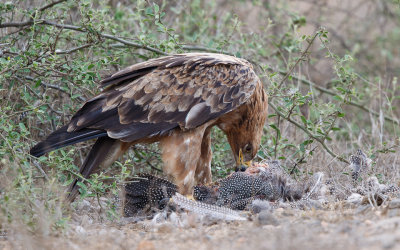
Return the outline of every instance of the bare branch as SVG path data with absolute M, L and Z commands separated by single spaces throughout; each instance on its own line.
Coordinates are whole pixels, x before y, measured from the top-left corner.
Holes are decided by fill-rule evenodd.
M 32 25 L 35 23 L 37 25 L 47 25 L 65 29 L 74 30 L 80 32 L 87 32 L 84 28 L 77 26 L 65 24 L 61 24 L 46 20 L 36 20 L 36 23 L 32 20 L 30 20 L 30 21 L 18 23 L 6 23 L 0 24 L 0 28 L 11 27 L 22 27 Z M 121 43 L 127 46 L 134 47 L 139 49 L 143 49 L 162 55 L 170 55 L 167 53 L 152 47 L 141 44 L 128 41 L 109 34 L 98 33 L 100 34 L 97 34 L 101 37 L 120 42 Z
M 33 93 L 38 99 L 42 99 L 42 97 L 36 93 L 33 89 L 29 88 L 31 87 L 29 86 L 25 84 L 25 85 L 31 93 Z M 59 111 L 53 109 L 50 104 L 45 104 L 50 110 L 59 115 L 62 115 L 63 113 Z M 16 76 L 13 77 L 23 83 L 24 81 L 20 77 Z
M 235 55 L 227 51 L 204 47 L 205 46 L 191 45 L 181 45 L 181 48 L 190 51 L 200 51 L 216 53 L 221 53 L 233 56 Z
M 98 35 L 101 37 L 116 41 L 126 46 L 142 49 L 156 53 L 160 55 L 170 55 L 170 54 L 155 48 L 145 45 L 138 43 L 132 42 L 109 34 L 99 33 Z M 74 30 L 80 32 L 86 32 L 85 29 L 78 26 L 63 24 L 61 24 L 46 20 L 37 20 L 35 23 L 37 25 L 47 25 L 65 29 Z M 215 53 L 221 53 L 234 56 L 231 52 L 209 48 L 203 46 L 187 45 L 182 45 L 181 48 L 190 51 L 201 51 Z M 11 27 L 22 27 L 27 26 L 35 24 L 33 21 L 26 21 L 28 22 L 14 23 L 6 23 L 0 24 L 0 28 Z M 254 64 L 259 66 L 259 64 L 250 59 L 243 58 Z M 112 47 L 122 47 L 118 44 L 113 44 Z
M 0 24 L 0 28 L 15 27 L 22 27 L 31 25 L 35 22 L 31 19 L 29 21 L 21 22 L 13 22 Z M 68 0 L 59 0 L 48 4 L 38 9 L 38 10 L 42 12 L 43 11 L 54 6 L 55 5 L 66 1 Z M 45 20 L 40 20 L 43 21 Z
M 47 175 L 36 160 L 34 160 L 33 163 L 34 165 L 46 180 L 47 181 L 49 181 L 49 177 Z
M 112 40 L 117 41 L 123 44 L 128 46 L 137 48 L 142 49 L 148 50 L 161 55 L 169 55 L 169 54 L 160 50 L 144 45 L 141 44 L 128 41 L 125 40 L 108 34 L 98 34 L 102 37 L 107 38 Z
M 48 25 L 60 28 L 68 29 L 77 31 L 82 32 L 85 30 L 77 26 L 64 24 L 59 24 L 48 20 L 44 20 L 38 19 L 40 20 L 31 20 L 23 22 L 21 22 L 15 23 L 17 22 L 4 23 L 0 24 L 0 28 L 13 27 L 22 27 L 32 25 L 34 24 L 39 25 Z
M 41 80 L 41 85 L 45 86 L 45 87 L 54 89 L 69 95 L 71 94 L 69 93 L 63 89 L 59 86 L 52 84 L 46 83 L 42 81 Z M 28 76 L 20 76 L 28 80 L 36 82 L 37 80 L 32 77 Z M 76 97 L 81 101 L 84 102 L 87 100 L 81 96 Z
M 73 48 L 66 50 L 58 50 L 60 49 L 55 50 L 55 54 L 61 55 L 62 54 L 70 54 L 72 53 L 91 46 L 94 44 L 84 44 L 84 45 Z
M 38 20 L 40 21 L 35 24 L 40 25 L 48 25 L 60 28 L 66 29 L 73 30 L 81 32 L 85 32 L 85 29 L 82 28 L 78 26 L 71 25 L 65 24 L 61 24 L 46 20 Z
M 28 26 L 33 24 L 33 21 L 29 20 L 31 21 L 21 22 L 14 22 L 4 23 L 0 24 L 0 28 L 17 27 L 21 27 Z
M 304 57 L 308 52 L 319 33 L 317 30 L 312 38 L 308 43 L 308 45 L 304 51 L 303 51 L 301 55 L 296 61 L 294 65 L 289 69 L 284 77 L 280 82 L 278 86 L 278 90 L 282 85 L 283 83 L 289 76 L 293 71 L 300 61 L 303 60 Z
M 291 175 L 293 174 L 299 164 L 301 164 L 305 159 L 307 155 L 305 153 L 300 159 L 296 161 L 293 167 L 289 173 Z M 309 150 L 307 154 L 310 155 L 317 147 L 316 145 L 315 147 L 310 150 Z
M 43 11 L 49 8 L 53 7 L 53 6 L 66 1 L 68 0 L 57 0 L 59 1 L 55 1 L 48 4 L 40 8 L 39 7 L 39 11 Z

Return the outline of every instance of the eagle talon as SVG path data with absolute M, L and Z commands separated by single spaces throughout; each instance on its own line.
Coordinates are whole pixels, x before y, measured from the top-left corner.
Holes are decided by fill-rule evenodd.
M 188 195 L 185 195 L 185 196 L 188 200 L 192 200 L 195 201 L 195 200 L 192 194 Z
M 241 166 L 236 166 L 235 171 L 236 172 L 245 172 L 247 168 L 245 165 L 239 165 Z

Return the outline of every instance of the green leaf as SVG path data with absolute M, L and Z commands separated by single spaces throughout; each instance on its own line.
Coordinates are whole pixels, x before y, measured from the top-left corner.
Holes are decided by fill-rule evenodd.
M 154 13 L 158 13 L 159 11 L 159 6 L 155 3 L 153 3 Z
M 281 136 L 281 133 L 279 128 L 274 124 L 270 124 L 269 126 L 274 129 L 277 133 L 278 140 Z
M 34 88 L 38 88 L 41 84 L 41 79 L 38 79 L 36 82 L 35 86 L 34 87 Z
M 75 94 L 71 96 L 71 99 L 75 99 L 81 96 L 81 94 Z
M 300 117 L 304 125 L 307 125 L 307 120 L 302 114 Z
M 311 139 L 303 141 L 304 146 L 305 145 L 308 145 L 312 143 L 313 143 L 313 139 Z
M 19 123 L 19 126 L 22 133 L 28 132 L 27 131 L 26 126 L 22 123 Z
M 304 153 L 305 151 L 305 146 L 302 142 L 299 146 L 301 147 L 299 147 L 301 152 Z
M 334 98 L 333 99 L 337 100 L 338 101 L 343 101 L 343 98 L 341 96 L 337 95 L 336 95 L 332 97 Z
M 87 191 L 88 191 L 87 187 L 83 182 L 79 181 L 75 184 L 80 187 L 79 190 L 79 191 L 81 195 L 81 197 L 83 197 L 87 196 Z
M 347 91 L 347 90 L 341 87 L 339 87 L 335 88 L 343 93 L 346 93 Z

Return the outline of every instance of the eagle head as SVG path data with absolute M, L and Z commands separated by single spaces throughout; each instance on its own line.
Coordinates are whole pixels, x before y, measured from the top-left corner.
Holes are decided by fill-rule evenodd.
M 228 141 L 231 147 L 237 165 L 243 165 L 241 164 L 249 165 L 251 160 L 255 157 L 259 149 L 264 126 L 267 116 L 268 103 L 267 96 L 261 84 L 258 84 L 254 93 L 245 104 L 244 104 L 232 113 L 228 113 L 223 119 L 219 127 L 226 133 Z

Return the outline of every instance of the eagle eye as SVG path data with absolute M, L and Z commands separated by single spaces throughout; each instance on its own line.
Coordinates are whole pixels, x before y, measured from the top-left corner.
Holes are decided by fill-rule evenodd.
M 244 150 L 246 153 L 250 153 L 252 151 L 252 147 L 251 144 L 246 144 L 245 148 L 244 146 Z

